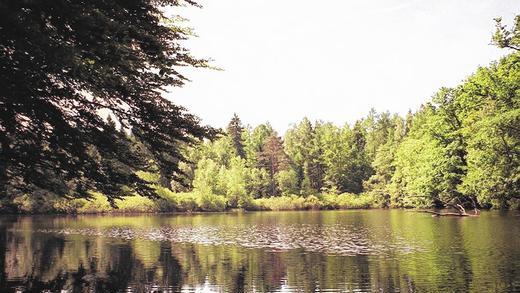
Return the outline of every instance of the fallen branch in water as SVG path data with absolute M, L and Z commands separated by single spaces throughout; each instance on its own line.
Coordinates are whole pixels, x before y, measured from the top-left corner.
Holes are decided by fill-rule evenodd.
M 477 204 L 475 200 L 471 197 L 469 197 L 473 206 L 474 212 L 473 214 L 468 214 L 462 203 L 459 198 L 455 198 L 443 204 L 445 205 L 443 206 L 450 207 L 456 210 L 458 212 L 441 212 L 426 210 L 421 210 L 420 212 L 430 213 L 434 216 L 451 216 L 466 217 L 479 216 L 480 212 L 478 208 L 477 209 Z M 457 201 L 459 203 L 457 203 L 453 201 Z
M 445 212 L 445 213 L 438 212 L 426 210 L 420 210 L 419 212 L 429 213 L 433 215 L 434 216 L 453 216 L 466 217 L 475 216 L 479 216 L 479 213 L 472 214 L 464 213 Z

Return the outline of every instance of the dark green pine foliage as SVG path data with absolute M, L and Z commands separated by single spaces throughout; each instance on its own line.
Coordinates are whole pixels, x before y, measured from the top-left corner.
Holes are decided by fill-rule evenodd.
M 266 169 L 270 177 L 270 195 L 276 195 L 278 191 L 276 184 L 276 176 L 280 171 L 285 170 L 289 167 L 289 160 L 286 153 L 284 152 L 284 148 L 283 143 L 280 137 L 274 131 L 265 141 L 262 150 L 259 154 L 258 163 L 260 167 Z
M 199 120 L 184 109 L 163 98 L 162 94 L 166 86 L 181 86 L 187 79 L 176 70 L 181 66 L 207 67 L 207 61 L 193 58 L 180 42 L 189 37 L 189 31 L 184 30 L 173 21 L 164 17 L 160 6 L 168 5 L 175 6 L 186 4 L 180 1 L 126 0 L 105 1 L 93 0 L 80 1 L 64 0 L 43 1 L 31 0 L 24 1 L 6 0 L 0 2 L 0 189 L 2 197 L 42 190 L 64 196 L 88 197 L 88 190 L 97 190 L 108 196 L 111 201 L 132 190 L 153 197 L 154 191 L 135 175 L 135 170 L 158 166 L 163 178 L 175 179 L 175 173 L 179 172 L 178 163 L 183 160 L 178 146 L 209 136 L 214 130 L 200 125 Z M 126 131 L 113 131 L 102 117 L 102 112 L 111 113 Z M 142 156 L 143 150 L 135 145 L 144 146 L 150 156 Z M 130 130 L 134 140 L 141 142 L 136 145 L 128 136 Z
M 243 140 L 242 136 L 243 128 L 242 123 L 240 119 L 236 113 L 235 113 L 232 118 L 228 125 L 227 129 L 227 133 L 231 140 L 237 154 L 240 158 L 245 158 L 246 156 L 244 148 Z
M 459 201 L 464 200 L 462 195 L 458 188 L 466 174 L 467 170 L 466 155 L 467 157 L 467 145 L 464 137 L 462 133 L 463 106 L 456 98 L 456 92 L 452 89 L 442 88 L 433 99 L 435 107 L 435 115 L 432 119 L 432 123 L 431 134 L 440 146 L 444 148 L 445 156 L 447 158 L 445 170 L 441 173 L 443 178 L 443 184 L 439 184 L 440 191 L 436 198 L 443 203 L 452 203 L 456 200 Z
M 323 150 L 320 146 L 317 140 L 316 132 L 315 128 L 308 118 L 304 118 L 301 122 L 286 132 L 284 142 L 285 150 L 290 159 L 295 165 L 295 170 L 297 174 L 300 193 L 306 195 L 319 193 L 323 187 L 324 171 L 324 166 L 321 158 Z
M 352 150 L 351 164 L 352 166 L 349 174 L 350 179 L 348 183 L 343 189 L 348 192 L 359 193 L 363 191 L 363 181 L 367 180 L 371 176 L 373 172 L 371 168 L 370 163 L 366 150 L 366 139 L 367 135 L 365 130 L 360 122 L 356 122 L 352 130 L 352 134 L 350 143 Z

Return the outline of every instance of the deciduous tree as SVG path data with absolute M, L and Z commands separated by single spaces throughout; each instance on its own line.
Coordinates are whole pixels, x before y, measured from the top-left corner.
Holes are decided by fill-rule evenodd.
M 100 111 L 108 111 L 148 149 L 153 163 L 165 178 L 173 179 L 183 158 L 179 151 L 179 145 L 209 136 L 214 130 L 200 125 L 199 119 L 165 98 L 163 94 L 167 86 L 182 86 L 187 79 L 177 69 L 182 66 L 206 67 L 208 61 L 195 58 L 180 44 L 191 35 L 175 21 L 166 18 L 161 9 L 165 4 L 175 7 L 184 3 L 196 5 L 193 1 L 162 0 L 110 1 L 38 1 L 0 1 L 0 182 L 2 196 L 29 193 L 36 189 L 43 189 L 64 196 L 88 196 L 88 190 L 100 191 L 112 200 L 124 194 L 125 189 L 153 197 L 155 191 L 134 174 L 136 170 L 149 168 L 151 161 L 130 149 L 130 142 L 125 134 L 108 132 Z

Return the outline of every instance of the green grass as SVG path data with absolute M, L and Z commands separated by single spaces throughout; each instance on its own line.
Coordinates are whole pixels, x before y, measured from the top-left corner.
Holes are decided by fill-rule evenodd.
M 47 195 L 39 197 L 20 196 L 13 201 L 18 211 L 24 213 L 66 213 L 70 214 L 103 213 L 147 213 L 170 212 L 218 212 L 230 209 L 227 199 L 223 196 L 212 194 L 203 194 L 195 192 L 177 193 L 163 187 L 155 186 L 159 198 L 152 199 L 138 195 L 130 196 L 115 201 L 116 207 L 111 206 L 106 197 L 102 193 L 92 192 L 90 199 L 67 199 Z M 274 211 L 295 210 L 342 209 L 353 209 L 377 207 L 374 196 L 366 194 L 358 195 L 345 193 L 340 195 L 328 194 L 304 196 L 290 195 L 256 199 L 248 198 L 243 200 L 241 207 L 247 210 L 270 210 Z
M 326 209 L 351 209 L 370 208 L 375 207 L 375 201 L 373 196 L 365 194 L 358 195 L 345 193 L 340 195 L 328 194 L 316 196 L 312 195 L 307 197 L 293 195 L 255 199 L 252 205 L 258 210 L 271 210 L 275 211 L 292 210 Z
M 159 176 L 153 173 L 139 171 L 137 175 L 148 182 L 156 190 L 158 197 L 153 199 L 137 195 L 130 196 L 115 200 L 115 207 L 111 205 L 103 194 L 96 192 L 91 192 L 91 199 L 66 199 L 43 191 L 34 193 L 30 196 L 26 195 L 17 197 L 10 202 L 0 201 L 0 210 L 11 210 L 23 213 L 58 213 L 75 214 L 98 213 L 146 213 L 169 212 L 217 212 L 224 211 L 237 206 L 237 203 L 233 204 L 226 197 L 209 193 L 195 192 L 176 193 L 158 184 Z M 289 210 L 346 209 L 369 208 L 377 206 L 375 196 L 364 194 L 358 195 L 345 193 L 340 195 L 332 194 L 312 195 L 308 196 L 288 195 L 266 198 L 254 199 L 249 196 L 241 197 L 238 201 L 238 207 L 247 210 L 269 210 L 278 211 Z
M 71 213 L 139 213 L 173 212 L 220 211 L 226 210 L 227 201 L 224 197 L 216 195 L 201 195 L 194 193 L 176 193 L 164 188 L 158 188 L 157 191 L 160 198 L 152 199 L 138 195 L 130 196 L 115 201 L 116 208 L 111 206 L 105 196 L 99 193 L 93 193 L 93 198 L 89 200 L 81 199 L 72 200 L 68 206 L 59 208 L 62 212 Z
M 367 194 L 363 194 L 357 195 L 355 194 L 345 193 L 340 195 L 330 194 L 326 194 L 322 196 L 322 202 L 325 207 L 331 209 L 363 209 L 376 207 L 376 203 L 374 196 Z

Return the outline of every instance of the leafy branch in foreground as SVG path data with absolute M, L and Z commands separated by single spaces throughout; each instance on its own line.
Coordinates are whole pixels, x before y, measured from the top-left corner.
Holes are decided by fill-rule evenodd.
M 152 197 L 155 193 L 144 181 L 135 175 L 136 170 L 158 167 L 165 182 L 175 179 L 175 173 L 179 172 L 178 163 L 185 159 L 179 152 L 179 144 L 188 144 L 211 135 L 215 130 L 201 125 L 199 119 L 163 97 L 166 86 L 182 86 L 187 79 L 177 69 L 183 66 L 206 67 L 207 60 L 194 58 L 180 43 L 189 37 L 186 31 L 172 23 L 164 24 L 162 6 L 197 5 L 193 2 L 140 0 L 134 1 L 75 1 L 69 0 L 31 1 L 0 1 L 0 185 L 2 198 L 40 190 L 64 196 L 87 197 L 89 189 L 101 192 L 112 200 L 132 191 Z M 112 131 L 103 117 L 103 113 L 113 116 L 125 131 Z

